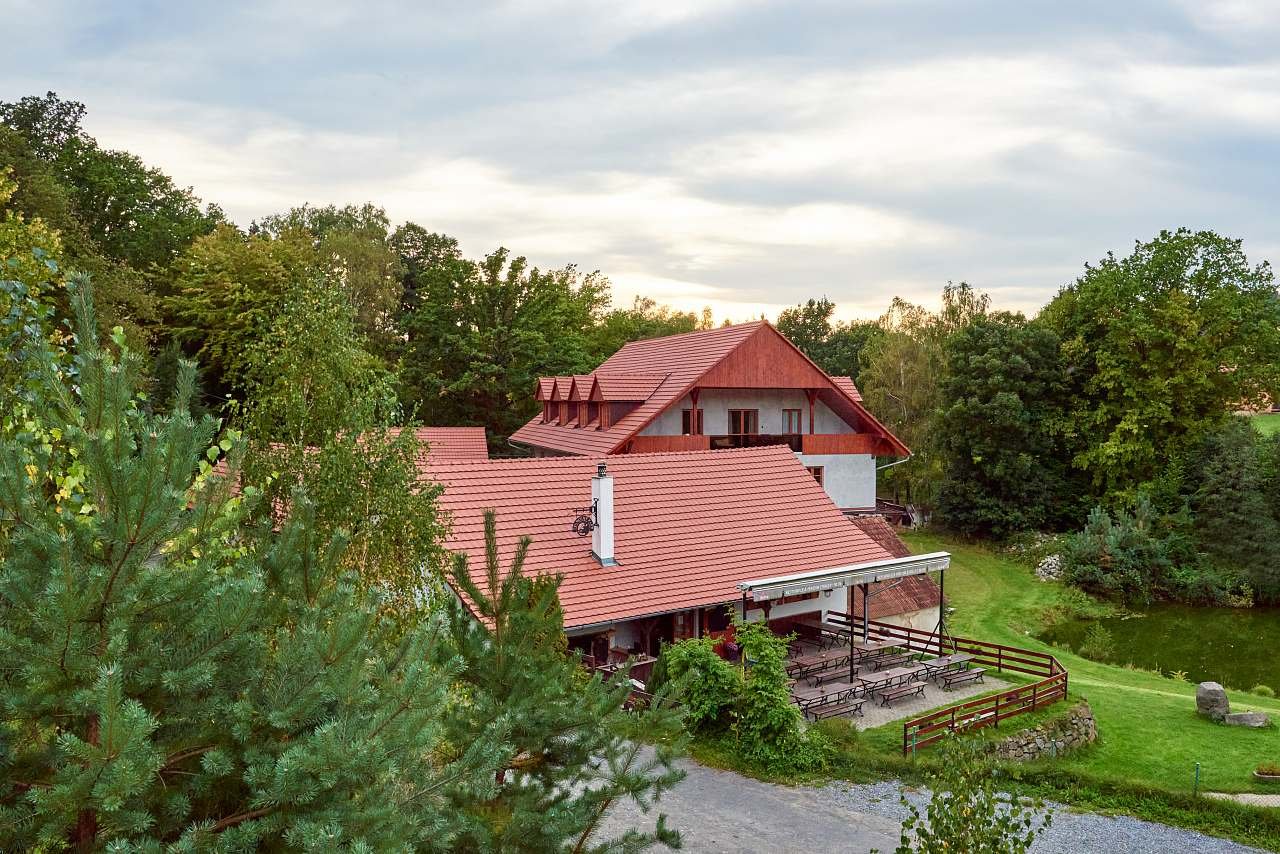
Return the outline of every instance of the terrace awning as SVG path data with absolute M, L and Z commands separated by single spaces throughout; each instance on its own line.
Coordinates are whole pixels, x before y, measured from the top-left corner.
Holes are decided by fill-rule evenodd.
M 737 584 L 743 596 L 758 603 L 800 594 L 828 591 L 946 570 L 950 562 L 950 554 L 945 551 L 926 554 L 887 559 L 747 581 Z

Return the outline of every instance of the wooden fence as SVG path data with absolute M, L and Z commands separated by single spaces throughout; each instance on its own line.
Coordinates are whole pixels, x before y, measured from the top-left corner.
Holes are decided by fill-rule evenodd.
M 1000 721 L 1036 710 L 1065 699 L 1068 691 L 1068 672 L 1052 654 L 966 638 L 947 636 L 872 620 L 867 623 L 871 631 L 883 638 L 897 642 L 909 651 L 938 655 L 965 653 L 971 655 L 973 664 L 1002 671 L 1007 670 L 1040 677 L 1036 682 L 996 694 L 950 706 L 903 723 L 903 755 L 943 739 L 949 734 L 989 726 L 998 726 Z M 848 623 L 856 634 L 862 631 L 862 617 L 829 612 L 829 618 Z

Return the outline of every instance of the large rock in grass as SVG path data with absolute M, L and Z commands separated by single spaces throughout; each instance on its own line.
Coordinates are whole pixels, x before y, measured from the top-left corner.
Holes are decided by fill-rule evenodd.
M 1262 712 L 1254 711 L 1231 713 L 1224 715 L 1224 723 L 1228 725 L 1239 726 L 1254 728 L 1264 728 L 1270 726 L 1270 719 L 1268 715 Z
M 1229 702 L 1225 690 L 1221 684 L 1214 682 L 1202 682 L 1197 686 L 1196 699 L 1197 713 L 1219 722 L 1223 721 L 1230 712 Z

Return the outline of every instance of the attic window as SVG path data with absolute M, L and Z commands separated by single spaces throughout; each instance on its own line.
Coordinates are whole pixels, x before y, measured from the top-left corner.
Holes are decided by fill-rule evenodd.
M 824 479 L 825 475 L 824 466 L 806 466 L 807 471 L 811 474 L 819 486 L 824 486 Z
M 682 422 L 681 431 L 682 435 L 701 435 L 703 432 L 703 410 L 700 408 L 696 409 L 682 409 Z

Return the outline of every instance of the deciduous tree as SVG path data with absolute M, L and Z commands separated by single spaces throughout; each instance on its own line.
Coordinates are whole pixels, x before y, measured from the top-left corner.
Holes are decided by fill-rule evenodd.
M 1137 244 L 1125 258 L 1108 255 L 1060 293 L 1042 312 L 1042 319 L 1060 335 L 1066 368 L 1073 381 L 1073 402 L 1057 426 L 1074 449 L 1073 463 L 1089 474 L 1100 493 L 1130 496 L 1159 476 L 1167 460 L 1194 447 L 1238 406 L 1257 402 L 1280 391 L 1280 296 L 1269 264 L 1250 265 L 1240 241 L 1209 232 L 1180 229 Z

